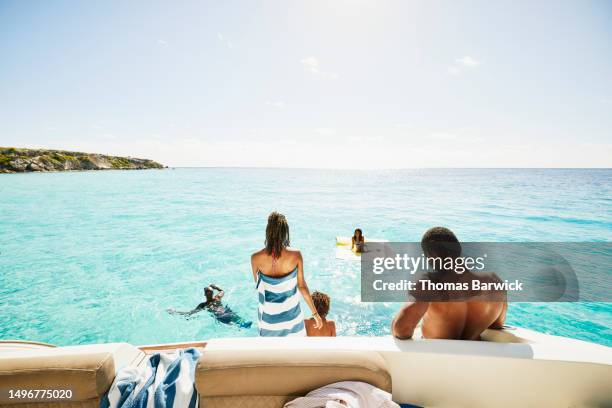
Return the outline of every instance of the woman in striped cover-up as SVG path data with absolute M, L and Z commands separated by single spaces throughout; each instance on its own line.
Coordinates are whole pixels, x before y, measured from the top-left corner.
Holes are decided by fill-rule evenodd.
M 304 318 L 299 301 L 303 297 L 315 320 L 315 327 L 320 328 L 322 324 L 321 319 L 316 310 L 307 285 L 304 279 L 303 262 L 302 256 L 299 250 L 289 248 L 289 228 L 286 218 L 281 214 L 273 211 L 268 218 L 266 233 L 265 247 L 251 256 L 252 271 L 259 297 L 258 315 L 260 336 L 306 336 Z

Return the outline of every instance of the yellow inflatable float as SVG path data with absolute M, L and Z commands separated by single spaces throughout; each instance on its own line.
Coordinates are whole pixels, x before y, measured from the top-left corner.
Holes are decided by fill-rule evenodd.
M 336 236 L 336 258 L 346 260 L 360 260 L 361 253 L 357 253 L 352 250 L 352 236 Z M 375 242 L 390 242 L 384 239 L 380 239 L 372 238 L 374 239 L 365 238 L 366 249 L 368 243 Z

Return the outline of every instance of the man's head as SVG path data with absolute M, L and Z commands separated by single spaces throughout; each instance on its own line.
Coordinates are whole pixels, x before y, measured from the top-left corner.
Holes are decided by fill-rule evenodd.
M 426 231 L 421 240 L 421 246 L 425 255 L 429 258 L 450 258 L 455 259 L 461 255 L 461 246 L 457 238 L 453 232 L 447 228 L 443 227 L 433 227 Z
M 321 292 L 315 291 L 311 296 L 315 307 L 318 313 L 321 318 L 325 318 L 329 311 L 331 299 L 327 294 Z
M 210 302 L 211 301 L 213 300 L 213 293 L 214 295 L 213 289 L 209 286 L 208 286 L 204 288 L 204 292 L 206 300 Z

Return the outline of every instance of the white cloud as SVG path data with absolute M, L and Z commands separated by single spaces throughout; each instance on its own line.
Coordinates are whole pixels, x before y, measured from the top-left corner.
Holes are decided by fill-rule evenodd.
M 233 48 L 233 43 L 228 39 L 224 37 L 222 33 L 217 33 L 217 36 L 218 40 L 224 44 L 229 48 Z
M 464 56 L 464 57 L 457 59 L 456 62 L 461 65 L 465 67 L 476 67 L 480 65 L 480 61 L 477 60 L 469 56 Z
M 320 76 L 325 78 L 334 79 L 334 80 L 339 78 L 339 74 L 334 72 L 330 72 L 322 71 L 320 67 L 320 63 L 318 59 L 313 56 L 304 58 L 299 61 L 305 68 L 308 71 L 314 75 Z
M 162 39 L 158 39 L 157 41 L 158 45 L 162 46 L 163 47 L 168 47 L 169 45 L 168 41 Z
M 282 109 L 285 107 L 285 103 L 282 101 L 267 101 L 264 103 L 268 106 L 270 106 L 278 109 Z
M 315 130 L 315 134 L 316 133 L 323 136 L 331 136 L 336 134 L 336 132 L 334 129 L 328 128 L 316 128 Z
M 463 56 L 463 57 L 456 59 L 454 63 L 447 68 L 447 72 L 451 75 L 455 76 L 460 75 L 463 71 L 476 68 L 481 65 L 481 61 L 478 60 L 470 56 Z
M 239 131 L 226 131 L 220 136 L 217 130 L 201 129 L 158 139 L 148 134 L 144 136 L 134 136 L 133 132 L 117 133 L 115 139 L 97 139 L 85 138 L 79 133 L 60 143 L 56 141 L 41 147 L 103 153 L 152 159 L 169 166 L 219 166 L 264 167 L 368 168 L 489 167 L 610 167 L 612 147 L 607 141 L 580 144 L 575 142 L 555 144 L 535 138 L 528 143 L 508 133 L 507 138 L 514 143 L 505 144 L 476 142 L 476 130 L 458 129 L 417 131 L 410 137 L 393 137 L 386 128 L 375 128 L 335 129 L 329 128 L 293 128 L 289 129 L 265 128 L 251 129 L 261 134 L 256 138 Z M 429 138 L 429 134 L 456 134 L 457 140 L 439 143 Z M 269 155 L 269 140 L 274 140 L 276 155 Z M 541 152 L 544 148 L 552 154 L 543 157 Z M 20 143 L 25 147 L 35 147 L 30 143 Z M 387 135 L 378 141 L 374 139 L 383 134 Z M 313 134 L 318 138 L 313 144 Z M 453 136 L 434 136 L 444 138 Z
M 312 57 L 306 57 L 299 61 L 311 72 L 315 74 L 317 74 L 320 72 L 318 59 L 316 57 L 310 56 Z

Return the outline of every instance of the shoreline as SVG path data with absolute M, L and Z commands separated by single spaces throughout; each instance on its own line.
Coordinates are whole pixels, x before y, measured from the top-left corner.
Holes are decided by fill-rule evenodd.
M 59 170 L 25 171 L 6 171 L 0 168 L 0 175 L 28 174 L 39 174 L 48 173 L 52 174 L 65 173 L 80 173 L 101 172 L 124 171 L 142 171 L 153 170 L 160 171 L 167 170 L 170 168 L 166 166 L 161 168 L 109 168 L 91 169 L 79 169 Z
M 20 173 L 102 170 L 131 170 L 154 169 L 162 169 L 168 167 L 152 160 L 130 157 L 115 156 L 93 153 L 48 149 L 35 149 L 8 147 L 0 147 L 0 173 L 5 174 Z

